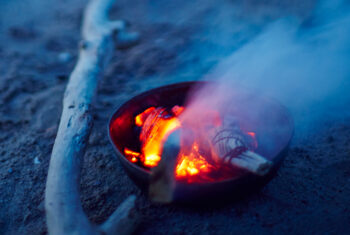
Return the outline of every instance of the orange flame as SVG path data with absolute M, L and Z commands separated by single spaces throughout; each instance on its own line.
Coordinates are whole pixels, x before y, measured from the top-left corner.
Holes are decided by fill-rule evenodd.
M 250 136 L 252 140 L 252 144 L 255 150 L 258 146 L 258 143 L 256 139 L 256 133 L 254 132 L 246 132 L 246 134 Z
M 197 131 L 201 128 L 201 124 L 212 126 L 220 126 L 222 123 L 219 113 L 215 111 L 208 111 L 196 120 L 187 121 L 179 119 L 179 115 L 184 111 L 184 107 L 175 106 L 170 110 L 160 107 L 150 107 L 135 117 L 135 125 L 142 127 L 141 133 L 139 137 L 142 144 L 141 149 L 141 153 L 135 152 L 126 148 L 124 149 L 124 153 L 131 162 L 135 163 L 140 161 L 145 167 L 156 167 L 161 159 L 163 145 L 168 136 L 175 130 L 181 127 L 182 121 L 191 126 Z M 195 138 L 192 145 L 186 146 L 181 141 L 180 151 L 176 168 L 174 173 L 177 179 L 185 180 L 188 182 L 196 182 L 203 180 L 213 180 L 209 175 L 214 171 L 220 168 L 208 162 L 208 156 L 203 156 L 199 148 L 203 148 L 203 144 L 200 140 Z M 257 145 L 256 138 L 256 134 L 253 132 L 246 132 L 252 139 L 254 145 Z M 225 171 L 221 175 L 225 178 Z
M 178 163 L 176 167 L 176 172 L 175 174 L 177 178 L 196 175 L 202 172 L 204 173 L 208 173 L 213 168 L 199 152 L 199 148 L 197 143 L 195 142 L 192 146 L 190 153 L 187 155 L 182 152 L 180 154 Z
M 155 107 L 151 107 L 147 109 L 143 112 L 135 117 L 135 124 L 138 126 L 142 126 L 144 123 L 149 114 L 155 110 Z
M 141 161 L 145 166 L 150 167 L 157 166 L 161 158 L 162 148 L 164 142 L 173 131 L 181 126 L 181 122 L 177 117 L 184 111 L 184 107 L 174 106 L 170 112 L 163 108 L 150 107 L 140 114 L 135 117 L 135 124 L 138 126 L 142 126 L 142 130 L 140 136 L 140 140 L 142 144 L 142 150 Z M 185 153 L 185 149 L 182 145 L 178 158 L 178 162 L 175 174 L 177 178 L 184 178 L 197 175 L 201 173 L 207 173 L 214 169 L 214 166 L 208 163 L 204 156 L 199 153 L 199 147 L 198 143 L 194 142 L 189 150 Z M 214 125 L 218 125 L 221 121 L 218 114 L 214 112 L 208 113 L 213 117 Z M 132 157 L 130 161 L 133 161 Z
M 153 108 L 151 112 L 146 113 L 142 113 L 137 116 L 143 115 L 146 117 L 143 123 L 142 131 L 140 137 L 140 141 L 143 143 L 142 148 L 143 157 L 142 160 L 143 164 L 148 167 L 153 167 L 157 165 L 161 158 L 162 148 L 164 142 L 167 138 L 171 132 L 180 127 L 180 123 L 177 118 L 168 114 L 164 108 Z M 145 111 L 151 110 L 150 108 Z
M 127 148 L 124 149 L 124 154 L 128 157 L 131 162 L 136 163 L 141 154 L 137 152 L 135 152 Z
M 140 155 L 140 153 L 136 152 L 133 151 L 127 148 L 125 148 L 124 151 L 125 154 L 128 155 L 136 157 L 139 157 Z

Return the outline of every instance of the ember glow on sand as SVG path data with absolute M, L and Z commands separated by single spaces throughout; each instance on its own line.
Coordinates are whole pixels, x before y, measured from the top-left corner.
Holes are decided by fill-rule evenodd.
M 229 178 L 235 174 L 234 170 L 224 164 L 218 164 L 213 160 L 216 154 L 210 146 L 209 142 L 205 139 L 205 126 L 220 126 L 222 122 L 219 112 L 209 110 L 203 114 L 207 117 L 205 122 L 196 120 L 190 121 L 183 121 L 180 116 L 186 108 L 175 105 L 172 109 L 161 107 L 152 107 L 148 108 L 134 118 L 134 124 L 140 128 L 139 140 L 141 144 L 141 153 L 128 148 L 124 148 L 124 154 L 129 161 L 147 168 L 155 167 L 161 159 L 162 152 L 162 148 L 169 135 L 175 130 L 180 128 L 187 131 L 186 137 L 181 136 L 181 147 L 177 159 L 177 165 L 174 173 L 177 180 L 185 181 L 189 183 L 194 182 L 210 182 Z M 252 148 L 257 148 L 256 134 L 250 131 L 245 133 L 251 140 L 252 144 Z

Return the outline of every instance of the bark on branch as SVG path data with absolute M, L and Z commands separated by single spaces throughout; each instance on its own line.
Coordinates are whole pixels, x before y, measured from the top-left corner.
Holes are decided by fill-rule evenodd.
M 83 210 L 79 195 L 79 185 L 81 161 L 85 151 L 86 145 L 92 126 L 91 103 L 95 93 L 98 81 L 115 48 L 118 39 L 117 34 L 128 35 L 125 31 L 125 23 L 122 21 L 108 21 L 108 12 L 115 0 L 91 0 L 86 9 L 84 15 L 82 30 L 82 41 L 80 46 L 79 59 L 69 79 L 64 96 L 62 113 L 57 135 L 52 152 L 46 186 L 45 198 L 45 202 L 48 230 L 50 234 L 98 234 L 102 232 L 109 234 L 130 234 L 135 227 L 137 220 L 134 209 L 135 197 L 128 198 L 112 215 L 105 224 L 99 227 L 90 223 Z M 136 40 L 135 34 L 129 37 L 129 44 Z

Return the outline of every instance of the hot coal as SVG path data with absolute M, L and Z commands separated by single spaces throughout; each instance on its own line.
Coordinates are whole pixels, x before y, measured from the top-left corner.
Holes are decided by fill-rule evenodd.
M 148 189 L 153 167 L 158 172 L 167 172 L 163 169 L 175 169 L 175 172 L 170 172 L 176 180 L 176 186 L 171 195 L 174 202 L 192 202 L 206 201 L 210 198 L 221 197 L 230 198 L 231 193 L 238 195 L 243 194 L 253 189 L 258 190 L 260 186 L 269 181 L 283 159 L 290 139 L 292 135 L 293 125 L 292 120 L 285 108 L 273 100 L 247 92 L 241 92 L 237 87 L 236 94 L 236 100 L 246 100 L 239 106 L 235 106 L 230 116 L 236 118 L 239 125 L 233 127 L 233 136 L 238 136 L 243 140 L 244 146 L 228 141 L 229 152 L 242 149 L 237 155 L 230 155 L 234 161 L 225 163 L 224 156 L 215 157 L 216 152 L 214 139 L 216 131 L 220 132 L 220 128 L 232 128 L 232 125 L 226 126 L 222 122 L 220 113 L 213 110 L 204 109 L 196 119 L 182 119 L 182 113 L 186 113 L 186 98 L 194 87 L 207 84 L 203 82 L 188 82 L 170 85 L 151 90 L 134 97 L 125 103 L 115 112 L 110 121 L 109 130 L 110 137 L 119 158 L 129 176 L 133 179 L 135 183 L 143 189 Z M 178 156 L 167 156 L 171 159 L 177 159 L 176 167 L 168 166 L 165 161 L 162 167 L 158 165 L 162 158 L 165 144 L 167 143 L 167 138 L 174 130 L 179 130 L 181 134 L 180 149 Z M 258 117 L 250 118 L 250 109 L 245 109 L 251 104 L 261 104 L 275 112 L 264 112 Z M 167 179 L 167 173 L 155 178 Z M 275 129 L 277 124 L 280 128 L 280 132 L 270 131 Z M 156 164 L 149 167 L 149 163 Z M 135 126 L 139 131 L 135 132 Z M 150 146 L 147 141 L 152 142 Z M 167 190 L 158 190 L 162 192 Z
M 178 164 L 175 173 L 178 178 L 184 179 L 188 176 L 200 175 L 205 174 L 205 177 L 199 177 L 204 182 L 207 180 L 212 181 L 216 179 L 212 175 L 220 175 L 219 171 L 223 171 L 227 174 L 223 169 L 228 169 L 221 165 L 226 165 L 233 168 L 232 171 L 237 167 L 251 172 L 258 175 L 264 175 L 268 173 L 272 166 L 271 162 L 253 151 L 258 145 L 254 132 L 244 133 L 235 118 L 230 116 L 223 118 L 217 111 L 199 110 L 199 119 L 193 120 L 181 121 L 181 113 L 187 108 L 181 107 L 176 105 L 170 109 L 159 107 L 150 107 L 135 117 L 135 125 L 141 126 L 140 138 L 142 153 L 136 153 L 128 149 L 124 149 L 124 153 L 133 162 L 138 162 L 138 157 L 145 167 L 155 167 L 161 159 L 163 146 L 168 136 L 177 129 L 182 129 L 181 144 L 181 150 L 178 157 Z M 201 121 L 202 116 L 207 117 Z

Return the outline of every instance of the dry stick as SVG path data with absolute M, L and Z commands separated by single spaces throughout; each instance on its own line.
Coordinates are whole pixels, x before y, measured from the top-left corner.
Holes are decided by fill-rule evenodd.
M 125 23 L 121 21 L 109 21 L 107 17 L 109 11 L 114 1 L 112 0 L 91 0 L 86 9 L 83 22 L 82 34 L 83 40 L 80 47 L 79 59 L 71 75 L 64 95 L 63 104 L 63 109 L 57 135 L 52 152 L 46 186 L 45 198 L 45 202 L 48 230 L 50 234 L 98 234 L 102 232 L 109 233 L 130 234 L 135 227 L 137 220 L 134 211 L 135 197 L 128 198 L 112 215 L 106 223 L 99 227 L 92 224 L 88 219 L 83 210 L 79 195 L 79 182 L 81 161 L 85 151 L 86 145 L 92 126 L 92 119 L 90 111 L 91 107 L 91 103 L 96 90 L 97 84 L 106 63 L 108 63 L 115 46 L 115 33 L 122 32 L 125 28 Z
M 241 153 L 241 154 L 236 157 L 232 158 L 229 164 L 233 164 L 232 165 L 248 171 L 259 176 L 263 176 L 269 173 L 273 165 L 271 161 L 268 160 L 262 156 L 254 152 L 248 150 Z
M 173 201 L 174 192 L 176 187 L 175 173 L 175 169 L 177 161 L 177 157 L 180 150 L 180 131 L 178 130 L 171 134 L 167 139 L 163 147 L 162 157 L 158 165 L 151 170 L 151 176 L 149 190 L 149 197 L 152 201 L 160 203 L 169 203 Z

